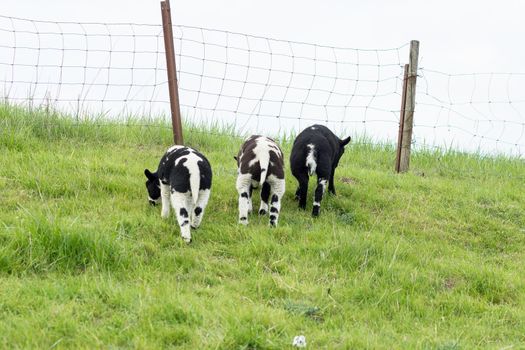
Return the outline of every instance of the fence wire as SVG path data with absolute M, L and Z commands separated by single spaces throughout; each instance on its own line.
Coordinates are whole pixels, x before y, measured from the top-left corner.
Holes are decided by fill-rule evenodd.
M 176 24 L 173 28 L 182 117 L 185 124 L 229 127 L 237 133 L 293 134 L 314 123 L 325 124 L 339 134 L 365 135 L 373 142 L 396 142 L 401 101 L 403 64 L 408 60 L 408 43 L 389 49 L 360 49 L 311 44 Z M 0 15 L 0 91 L 6 101 L 32 107 L 49 106 L 80 119 L 98 116 L 113 120 L 123 120 L 131 116 L 143 119 L 162 118 L 169 120 L 170 111 L 162 26 L 136 23 L 84 23 L 40 21 Z M 416 101 L 414 138 L 416 146 L 457 147 L 473 151 L 498 152 L 520 155 L 524 154 L 524 88 L 525 74 L 467 74 L 453 75 L 423 68 L 419 72 Z
M 479 152 L 485 154 L 495 154 L 502 153 L 521 157 L 525 152 L 525 89 L 525 73 L 473 73 L 451 74 L 429 69 L 421 68 L 419 72 L 416 101 L 415 138 L 416 143 L 455 149 L 462 149 Z
M 398 107 L 401 91 L 401 52 L 406 45 L 397 48 L 367 50 L 327 46 L 273 39 L 237 33 L 180 25 L 174 25 L 174 37 L 182 114 L 185 120 L 197 124 L 215 124 L 232 126 L 239 133 L 263 132 L 273 134 L 296 132 L 312 123 L 323 123 L 341 132 L 365 133 L 367 127 L 382 130 L 375 135 L 379 139 L 389 138 L 394 141 L 399 117 Z M 3 95 L 7 100 L 35 105 L 52 104 L 60 110 L 81 117 L 97 114 L 107 115 L 113 118 L 132 115 L 169 116 L 169 105 L 164 50 L 161 25 L 134 24 L 80 23 L 38 21 L 0 16 L 0 82 L 3 86 Z

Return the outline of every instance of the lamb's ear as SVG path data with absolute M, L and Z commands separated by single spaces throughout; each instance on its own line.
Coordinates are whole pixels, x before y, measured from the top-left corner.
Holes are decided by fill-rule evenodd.
M 152 180 L 152 181 L 156 179 L 155 175 L 154 174 L 149 171 L 151 170 L 145 169 L 144 172 L 145 176 L 150 180 Z
M 233 157 L 237 162 L 238 160 L 237 156 L 233 156 Z
M 340 141 L 340 145 L 343 147 L 347 145 L 351 140 L 351 137 L 350 136 L 345 139 L 341 140 Z

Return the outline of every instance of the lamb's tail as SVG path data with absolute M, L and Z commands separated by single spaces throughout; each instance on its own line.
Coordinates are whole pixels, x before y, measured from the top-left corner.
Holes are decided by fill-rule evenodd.
M 313 144 L 310 144 L 306 146 L 309 148 L 306 159 L 306 167 L 308 168 L 308 172 L 309 176 L 312 176 L 316 171 L 316 167 L 317 165 L 315 153 L 315 148 Z
M 192 197 L 193 202 L 195 205 L 198 199 L 200 183 L 200 171 L 195 172 L 197 173 L 191 172 L 190 175 L 190 180 L 189 178 L 190 185 L 190 189 Z
M 261 172 L 260 179 L 260 183 L 261 187 L 263 185 L 265 181 L 267 176 L 270 159 L 270 157 L 269 152 L 261 152 L 261 154 L 259 154 L 259 161 Z

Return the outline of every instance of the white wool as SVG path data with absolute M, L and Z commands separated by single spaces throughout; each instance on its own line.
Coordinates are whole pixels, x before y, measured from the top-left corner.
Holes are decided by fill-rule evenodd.
M 274 151 L 276 153 L 281 157 L 281 152 L 275 147 L 275 143 L 269 139 L 265 137 L 258 137 L 256 140 L 256 145 L 253 150 L 255 157 L 249 161 L 248 165 L 251 166 L 257 162 L 259 162 L 261 170 L 261 175 L 259 183 L 262 185 L 266 180 L 266 178 L 270 161 L 270 151 Z
M 308 172 L 309 176 L 311 176 L 315 173 L 317 165 L 315 157 L 315 146 L 312 144 L 308 144 L 307 146 L 309 150 L 306 159 L 306 167 L 308 168 Z
M 198 162 L 203 160 L 202 158 L 196 154 L 193 150 L 189 149 L 190 153 L 176 159 L 175 164 L 176 166 L 182 159 L 187 159 L 184 165 L 188 170 L 190 175 L 190 188 L 192 196 L 193 203 L 197 203 L 199 189 L 200 185 L 200 171 L 198 166 Z
M 161 188 L 161 194 L 162 206 L 161 217 L 166 219 L 169 215 L 170 211 L 170 194 L 171 194 L 169 185 L 163 184 L 161 182 L 160 190 Z

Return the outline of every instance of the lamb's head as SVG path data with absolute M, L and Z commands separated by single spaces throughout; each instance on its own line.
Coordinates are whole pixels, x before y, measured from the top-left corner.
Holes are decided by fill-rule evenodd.
M 159 203 L 160 201 L 161 194 L 160 189 L 160 182 L 157 173 L 151 173 L 148 169 L 144 169 L 144 173 L 147 178 L 147 180 L 145 184 L 148 192 L 148 198 L 149 202 L 151 205 L 155 205 Z
M 348 137 L 342 140 L 340 138 L 339 143 L 339 148 L 337 156 L 335 160 L 335 166 L 337 166 L 339 162 L 339 161 L 343 154 L 345 150 L 345 146 L 351 141 L 351 137 Z

